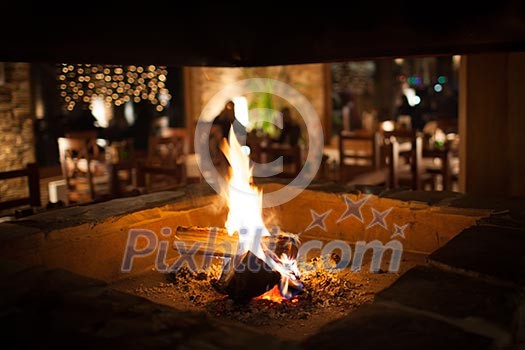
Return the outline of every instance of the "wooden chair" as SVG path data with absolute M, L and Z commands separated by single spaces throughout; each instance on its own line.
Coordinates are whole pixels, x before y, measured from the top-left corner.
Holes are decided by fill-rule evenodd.
M 409 187 L 414 190 L 422 190 L 424 184 L 432 184 L 432 177 L 428 174 L 423 172 L 422 162 L 423 152 L 423 142 L 422 135 L 416 131 L 412 130 L 400 130 L 402 131 L 384 132 L 384 141 L 386 152 L 386 156 L 388 167 L 388 188 Z
M 445 191 L 453 190 L 453 183 L 458 181 L 458 167 L 453 164 L 457 160 L 457 156 L 452 148 L 450 142 L 445 142 L 442 147 L 436 147 L 432 148 L 424 147 L 422 152 L 423 156 L 423 167 L 425 172 L 435 177 L 441 177 L 442 185 L 442 189 Z M 435 178 L 434 183 L 437 182 Z
M 163 129 L 159 135 L 150 137 L 148 148 L 148 156 L 147 158 L 148 164 L 154 165 L 171 166 L 175 167 L 176 166 L 184 163 L 188 150 L 188 142 L 187 131 L 183 128 L 170 128 L 168 129 Z
M 75 203 L 82 202 L 87 202 L 101 199 L 110 195 L 110 175 L 107 167 L 104 161 L 101 157 L 96 140 L 92 138 L 88 139 L 76 138 L 59 138 L 58 141 L 60 161 L 63 175 L 66 181 L 69 192 L 68 196 L 70 201 Z
M 38 165 L 35 163 L 30 163 L 24 169 L 8 171 L 0 173 L 0 180 L 4 180 L 27 177 L 27 183 L 29 191 L 29 197 L 15 198 L 0 202 L 0 210 L 3 210 L 28 205 L 32 207 L 40 207 L 41 205 L 39 175 Z
M 137 185 L 148 191 L 167 189 L 177 187 L 185 183 L 186 177 L 186 159 L 188 151 L 188 142 L 187 131 L 184 129 L 163 129 L 160 135 L 151 136 L 149 140 L 147 159 L 138 163 L 137 174 Z M 148 174 L 150 179 L 147 181 Z
M 165 128 L 160 130 L 160 135 L 158 135 L 162 138 L 172 138 L 176 139 L 177 144 L 181 143 L 184 154 L 188 153 L 189 146 L 188 141 L 189 143 L 188 131 L 184 128 Z
M 83 130 L 81 131 L 70 131 L 65 133 L 65 137 L 67 138 L 86 139 L 92 139 L 96 140 L 98 136 L 98 131 L 96 130 Z
M 118 198 L 137 191 L 134 179 L 136 175 L 137 164 L 137 160 L 135 157 L 134 142 L 134 138 L 128 138 L 123 140 L 113 141 L 105 148 L 105 160 L 107 163 L 110 174 L 111 181 L 110 186 L 110 192 L 113 197 Z
M 361 174 L 372 172 L 378 169 L 381 164 L 381 134 L 363 130 L 350 132 L 344 131 L 340 132 L 339 137 L 339 161 L 340 181 L 347 181 Z
M 300 146 L 298 145 L 293 146 L 274 143 L 267 143 L 263 144 L 259 143 L 251 146 L 253 154 L 253 160 L 260 164 L 266 164 L 282 157 L 283 163 L 283 168 L 281 173 L 275 175 L 275 177 L 290 178 L 296 177 L 302 169 L 302 151 Z

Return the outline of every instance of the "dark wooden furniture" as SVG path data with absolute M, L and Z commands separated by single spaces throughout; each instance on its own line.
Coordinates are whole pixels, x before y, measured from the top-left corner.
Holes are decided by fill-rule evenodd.
M 382 141 L 380 133 L 375 133 L 364 130 L 350 132 L 342 131 L 339 135 L 339 162 L 340 180 L 345 181 L 349 180 L 359 175 L 377 170 L 381 165 L 381 145 Z
M 169 129 L 163 129 L 160 134 L 150 137 L 149 141 L 148 150 L 147 163 L 151 165 L 174 166 L 179 165 L 184 163 L 188 150 L 187 139 L 187 131 L 183 128 L 171 128 Z
M 65 133 L 65 137 L 67 138 L 84 139 L 92 139 L 96 140 L 98 136 L 98 130 L 85 130 L 81 131 L 70 131 Z
M 75 203 L 99 200 L 110 196 L 110 175 L 105 162 L 96 142 L 96 139 L 91 138 L 87 139 L 81 138 L 59 138 L 58 141 L 60 161 L 63 175 L 67 184 L 69 193 L 68 196 L 70 201 Z
M 289 178 L 293 178 L 297 176 L 301 170 L 303 164 L 301 147 L 298 145 L 292 146 L 285 144 L 281 144 L 272 142 L 268 143 L 263 143 L 253 144 L 251 147 L 253 154 L 252 159 L 259 164 L 266 164 L 276 160 L 282 157 L 282 163 L 283 167 L 281 173 L 275 175 L 275 177 Z
M 451 143 L 447 141 L 440 147 L 424 147 L 422 152 L 423 158 L 431 160 L 439 159 L 438 166 L 424 166 L 423 171 L 434 176 L 441 176 L 442 182 L 442 189 L 446 191 L 453 190 L 453 183 L 458 181 L 458 169 L 453 164 L 456 159 L 457 162 L 457 151 L 452 147 Z
M 82 134 L 77 134 L 78 138 L 58 138 L 60 159 L 63 175 L 66 180 L 69 193 L 69 201 L 75 203 L 106 200 L 125 196 L 137 192 L 135 181 L 135 172 L 137 168 L 137 162 L 135 158 L 133 138 L 112 141 L 108 141 L 108 145 L 102 151 L 96 143 L 97 139 L 93 138 L 91 134 L 87 133 L 85 138 L 81 138 Z
M 135 173 L 137 168 L 137 161 L 134 148 L 134 138 L 127 138 L 127 139 L 111 141 L 109 145 L 105 149 L 105 158 L 110 174 L 110 192 L 113 197 L 117 198 L 125 196 L 136 191 Z
M 27 182 L 29 190 L 29 196 L 27 197 L 12 199 L 0 202 L 0 210 L 8 209 L 21 206 L 28 205 L 32 207 L 41 207 L 39 176 L 38 164 L 34 163 L 29 163 L 24 169 L 8 171 L 0 173 L 0 180 L 15 179 L 13 178 L 27 177 Z
M 188 151 L 188 142 L 187 131 L 182 128 L 163 129 L 159 135 L 151 136 L 149 142 L 147 159 L 138 162 L 137 167 L 137 186 L 142 188 L 147 191 L 163 190 L 178 187 L 185 183 L 186 177 L 186 159 Z
M 389 171 L 388 182 L 388 188 L 396 188 L 404 186 L 409 187 L 414 190 L 419 190 L 424 189 L 424 185 L 428 184 L 433 187 L 433 179 L 431 175 L 423 171 L 422 161 L 423 155 L 423 138 L 422 134 L 414 130 L 400 130 L 396 131 L 383 133 L 388 167 Z
M 252 161 L 258 164 L 268 164 L 282 157 L 282 169 L 273 169 L 276 171 L 280 172 L 271 177 L 289 178 L 293 178 L 297 176 L 302 169 L 303 163 L 301 146 L 297 144 L 293 146 L 287 143 L 282 143 L 274 141 L 268 134 L 258 135 L 252 132 L 247 135 L 246 144 L 250 149 L 250 157 Z

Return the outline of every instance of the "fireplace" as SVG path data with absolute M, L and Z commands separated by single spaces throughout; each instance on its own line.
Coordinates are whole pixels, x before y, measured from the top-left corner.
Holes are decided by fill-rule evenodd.
M 525 206 L 522 200 L 490 200 L 457 193 L 408 191 L 366 187 L 350 188 L 336 184 L 313 182 L 293 200 L 262 210 L 261 219 L 271 235 L 255 236 L 255 240 L 277 240 L 273 249 L 263 249 L 264 256 L 278 250 L 277 259 L 266 261 L 251 240 L 241 256 L 254 253 L 256 266 L 263 269 L 247 275 L 238 273 L 233 284 L 225 268 L 239 251 L 240 239 L 226 227 L 231 204 L 205 184 L 188 185 L 179 191 L 155 193 L 88 205 L 58 209 L 0 224 L 0 320 L 2 324 L 2 344 L 7 348 L 79 348 L 282 349 L 373 349 L 390 347 L 397 349 L 516 349 L 525 345 L 525 259 Z M 491 4 L 491 7 L 441 3 L 429 14 L 407 1 L 380 8 L 374 2 L 337 18 L 329 7 L 318 7 L 314 16 L 271 16 L 273 25 L 266 25 L 268 17 L 200 9 L 198 16 L 186 11 L 168 21 L 157 20 L 151 30 L 124 35 L 120 26 L 108 26 L 102 31 L 93 31 L 92 25 L 64 31 L 64 23 L 39 16 L 29 21 L 31 31 L 8 28 L 0 51 L 3 61 L 44 62 L 132 62 L 192 67 L 244 67 L 326 62 L 412 55 L 469 54 L 461 82 L 469 85 L 462 96 L 468 136 L 464 145 L 470 194 L 523 194 L 520 140 L 522 63 L 518 65 L 524 45 L 523 15 L 518 2 Z M 257 182 L 256 189 L 267 195 L 286 187 L 284 182 Z M 200 96 L 187 96 L 185 113 L 193 119 L 197 111 L 191 109 Z M 184 72 L 185 82 L 196 78 L 189 69 Z M 486 142 L 489 129 L 495 133 L 494 142 Z M 495 127 L 494 115 L 500 117 L 502 128 Z M 194 24 L 220 23 L 210 28 Z M 314 93 L 322 107 L 321 94 Z
M 302 289 L 285 299 L 276 287 L 278 279 L 263 286 L 264 295 L 237 300 L 216 285 L 228 256 L 224 242 L 239 242 L 224 229 L 229 209 L 225 199 L 203 184 L 190 185 L 179 192 L 164 192 L 51 211 L 1 225 L 3 243 L 0 253 L 5 264 L 3 283 L 16 308 L 8 310 L 10 335 L 8 341 L 20 341 L 24 336 L 23 327 L 39 324 L 29 344 L 78 344 L 81 338 L 89 344 L 174 344 L 178 342 L 197 347 L 212 343 L 219 347 L 271 344 L 278 348 L 286 345 L 313 348 L 326 344 L 345 345 L 350 336 L 365 344 L 376 341 L 388 345 L 387 335 L 405 344 L 411 344 L 407 338 L 425 335 L 417 341 L 447 345 L 449 337 L 458 344 L 469 345 L 512 344 L 518 338 L 519 300 L 514 286 L 524 282 L 521 274 L 510 262 L 518 264 L 522 230 L 511 226 L 508 217 L 516 211 L 493 211 L 507 204 L 472 201 L 469 197 L 455 193 L 403 191 L 380 192 L 372 188 L 350 189 L 329 183 L 314 183 L 292 200 L 273 208 L 263 208 L 262 217 L 266 225 L 278 226 L 280 231 L 299 236 L 300 244 L 296 248 L 311 246 L 298 265 Z M 269 182 L 256 185 L 266 194 L 286 187 L 283 183 Z M 171 269 L 188 253 L 202 270 L 193 271 L 188 259 L 183 259 L 182 269 Z M 479 327 L 463 320 L 471 316 L 489 328 Z M 506 254 L 493 239 L 506 239 Z M 405 337 L 398 327 L 404 330 L 424 329 Z M 346 265 L 336 271 L 330 269 L 346 260 Z M 132 265 L 126 265 L 126 254 L 131 252 Z M 485 303 L 489 308 L 480 308 L 478 303 Z M 209 231 L 215 235 L 211 245 Z

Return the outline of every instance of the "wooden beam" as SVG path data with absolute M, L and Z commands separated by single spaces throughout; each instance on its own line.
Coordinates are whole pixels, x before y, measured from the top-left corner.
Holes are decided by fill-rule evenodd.
M 189 153 L 195 152 L 194 147 L 195 120 L 196 119 L 193 101 L 194 95 L 192 79 L 192 70 L 188 67 L 183 67 L 183 80 L 184 102 L 185 126 L 188 131 Z
M 279 14 L 256 15 L 245 12 L 233 13 L 231 8 L 221 7 L 211 9 L 206 6 L 193 11 L 179 9 L 170 14 L 169 20 L 157 20 L 152 24 L 143 23 L 149 30 L 135 32 L 131 35 L 122 35 L 122 25 L 109 25 L 97 32 L 90 25 L 80 25 L 69 28 L 67 22 L 44 16 L 46 12 L 60 13 L 61 9 L 54 10 L 46 1 L 26 25 L 24 31 L 12 30 L 11 22 L 0 23 L 0 30 L 10 34 L 3 38 L 0 48 L 0 61 L 26 61 L 122 64 L 156 64 L 176 66 L 265 66 L 289 64 L 318 63 L 387 57 L 442 55 L 523 50 L 525 46 L 525 26 L 523 6 L 519 0 L 507 1 L 484 3 L 441 1 L 433 5 L 432 11 L 422 11 L 421 5 L 413 1 L 393 2 L 362 2 L 354 6 L 351 11 L 338 11 L 338 5 L 330 2 L 316 5 L 291 15 L 285 11 Z M 114 18 L 90 17 L 79 17 L 80 22 L 116 24 Z M 71 23 L 76 22 L 75 17 L 70 17 Z
M 479 55 L 470 55 L 462 59 L 460 73 L 460 135 L 461 139 L 460 154 L 461 165 L 460 174 L 460 189 L 469 194 L 488 196 L 525 196 L 525 189 L 522 179 L 525 175 L 525 154 L 522 150 L 525 145 L 523 134 L 523 100 L 525 100 L 525 90 L 521 84 L 525 75 L 525 55 L 520 53 L 495 53 Z
M 467 145 L 469 136 L 467 132 L 467 92 L 469 84 L 467 77 L 467 68 L 468 56 L 461 56 L 459 70 L 459 84 L 460 88 L 458 94 L 458 131 L 461 139 L 459 145 L 459 169 L 458 190 L 463 193 L 466 192 L 467 166 L 466 166 L 468 157 L 467 150 Z

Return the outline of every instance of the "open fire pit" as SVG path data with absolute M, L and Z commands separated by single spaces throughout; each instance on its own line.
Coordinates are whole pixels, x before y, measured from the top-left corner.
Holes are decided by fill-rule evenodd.
M 232 299 L 239 302 L 246 302 L 255 297 L 259 296 L 276 298 L 277 293 L 283 299 L 289 300 L 302 290 L 299 271 L 297 265 L 297 257 L 299 245 L 299 237 L 295 235 L 281 232 L 277 225 L 272 228 L 272 235 L 263 220 L 263 201 L 262 192 L 252 184 L 253 179 L 249 156 L 243 153 L 232 126 L 229 135 L 229 144 L 224 138 L 221 148 L 230 165 L 228 188 L 224 190 L 229 210 L 225 226 L 229 236 L 236 236 L 236 250 L 228 249 L 219 279 L 215 284 L 220 291 L 226 294 Z
M 73 347 L 82 338 L 89 344 L 149 344 L 151 340 L 200 348 L 212 343 L 221 348 L 266 347 L 280 348 L 292 341 L 299 347 L 318 348 L 322 343 L 342 347 L 349 335 L 365 344 L 371 339 L 387 344 L 378 334 L 387 334 L 402 344 L 412 344 L 395 328 L 401 325 L 407 329 L 425 328 L 425 341 L 448 346 L 450 339 L 462 346 L 512 343 L 517 330 L 516 316 L 515 289 L 474 277 L 481 274 L 523 283 L 519 274 L 498 275 L 498 258 L 490 265 L 475 263 L 479 249 L 498 248 L 490 239 L 492 230 L 499 231 L 498 237 L 511 237 L 522 229 L 510 227 L 505 218 L 486 209 L 465 208 L 460 195 L 443 193 L 393 192 L 376 195 L 327 184 L 313 184 L 290 202 L 271 208 L 258 207 L 260 195 L 284 188 L 279 182 L 253 185 L 248 182 L 256 200 L 250 204 L 245 198 L 237 209 L 231 195 L 224 198 L 203 185 L 188 186 L 183 192 L 164 192 L 44 213 L 1 225 L 4 243 L 0 249 L 5 275 L 1 282 L 9 293 L 5 298 L 17 308 L 4 310 L 5 320 L 9 320 L 9 341 L 16 342 L 25 338 L 23 329 L 35 329 L 35 338 L 47 344 L 55 344 L 54 338 Z M 480 302 L 502 304 L 506 317 L 495 315 L 479 306 Z M 472 315 L 484 321 L 485 326 L 479 328 L 457 321 Z M 243 230 L 246 223 L 262 225 L 263 229 Z M 480 246 L 467 243 L 474 237 L 481 237 Z M 231 269 L 242 264 L 256 269 Z M 238 217 L 231 216 L 237 211 L 243 214 Z M 508 259 L 518 256 L 510 251 Z
M 179 226 L 175 228 L 173 247 L 180 256 L 170 267 L 164 263 L 159 267 L 159 256 L 164 262 L 167 254 L 165 249 L 157 255 L 157 268 L 167 273 L 161 278 L 154 272 L 115 284 L 116 288 L 129 293 L 134 293 L 174 307 L 202 311 L 212 318 L 224 318 L 264 328 L 269 332 L 284 338 L 301 338 L 309 335 L 320 326 L 328 321 L 346 314 L 361 304 L 372 301 L 374 292 L 387 285 L 397 276 L 402 255 L 402 246 L 398 240 L 388 242 L 387 247 L 377 241 L 371 247 L 375 254 L 368 256 L 367 267 L 362 273 L 363 253 L 356 250 L 358 263 L 350 267 L 351 249 L 349 244 L 340 240 L 330 241 L 322 250 L 323 243 L 319 240 L 310 240 L 303 246 L 299 235 L 313 228 L 324 229 L 326 215 L 311 215 L 312 221 L 296 234 L 282 231 L 276 223 L 276 216 L 263 216 L 263 195 L 261 190 L 253 184 L 252 173 L 248 156 L 244 155 L 232 129 L 229 143 L 224 142 L 222 149 L 231 166 L 228 185 L 223 194 L 226 203 L 227 217 L 223 227 Z M 348 207 L 338 221 L 350 216 L 362 220 L 362 207 L 369 198 L 365 197 L 358 201 L 347 200 Z M 134 239 L 129 255 L 124 256 L 124 263 L 129 264 L 135 255 L 141 256 L 145 254 Z M 378 225 L 386 225 L 384 218 L 389 213 L 389 209 L 374 217 Z M 403 235 L 407 225 L 397 225 L 394 234 Z M 385 274 L 385 278 L 376 278 L 372 286 L 370 281 L 373 274 Z M 383 250 L 388 250 L 390 259 L 382 264 Z M 297 322 L 301 322 L 301 335 L 289 330 L 297 327 Z M 171 235 L 172 228 L 161 228 L 165 235 Z M 412 259 L 422 261 L 422 256 L 412 255 Z M 310 252 L 312 248 L 320 250 L 315 255 Z M 137 231 L 136 239 L 145 232 Z
M 272 288 L 270 283 L 279 283 L 273 281 L 266 285 L 271 290 L 261 295 L 241 302 L 231 298 L 220 289 L 215 287 L 222 271 L 222 263 L 218 257 L 207 272 L 195 273 L 184 267 L 176 272 L 161 274 L 154 270 L 111 284 L 115 289 L 128 293 L 139 295 L 149 299 L 178 309 L 202 312 L 211 318 L 236 322 L 255 327 L 280 338 L 298 341 L 314 334 L 321 327 L 329 322 L 347 315 L 361 305 L 372 302 L 376 293 L 388 286 L 399 277 L 399 273 L 390 273 L 382 269 L 375 273 L 369 271 L 369 261 L 364 265 L 362 271 L 352 272 L 350 268 L 334 271 L 324 266 L 335 266 L 336 262 L 333 257 L 328 256 L 323 258 L 315 257 L 310 260 L 307 269 L 299 269 L 304 290 L 290 299 L 284 299 L 277 285 Z M 405 269 L 425 262 L 425 256 L 421 254 L 406 253 L 403 263 Z M 262 281 L 256 280 L 253 284 L 258 285 Z

